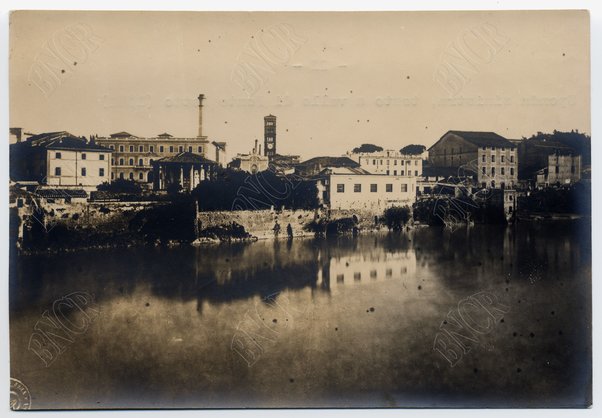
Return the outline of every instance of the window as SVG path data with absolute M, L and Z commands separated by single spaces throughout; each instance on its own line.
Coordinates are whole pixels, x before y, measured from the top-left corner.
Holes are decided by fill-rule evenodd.
M 501 158 L 501 163 L 504 163 L 504 155 L 502 155 Z
M 344 193 L 345 189 L 344 184 L 337 184 L 337 193 Z
M 505 170 L 504 167 L 501 167 L 500 172 L 501 175 L 504 175 L 505 174 Z
M 514 161 L 514 157 L 512 154 L 510 157 L 510 162 L 513 163 Z
M 501 151 L 505 151 L 505 147 L 503 147 L 502 146 Z
M 84 167 L 82 167 L 81 170 L 81 176 L 86 176 L 87 172 L 86 168 Z
M 61 159 L 62 158 L 62 154 L 60 152 L 56 152 L 55 154 L 55 158 L 57 159 Z
M 484 153 L 482 156 L 482 162 L 485 163 L 486 161 L 486 157 Z
M 135 159 L 131 158 L 129 160 L 129 165 L 132 166 L 134 165 L 134 160 Z
M 190 146 L 189 145 L 188 152 L 192 153 L 193 152 L 193 148 L 194 147 Z
M 183 152 L 183 146 L 179 146 L 178 150 L 179 148 L 179 152 Z
M 198 153 L 202 153 L 203 151 L 203 150 L 202 146 L 198 146 Z
M 145 165 L 144 164 L 143 160 L 141 157 L 138 161 L 138 165 L 141 166 Z
M 119 178 L 123 180 L 124 178 L 124 173 L 123 172 L 119 174 Z
M 130 145 L 129 150 L 130 152 L 134 152 L 134 146 L 132 145 Z
M 482 150 L 483 149 L 484 152 L 486 150 L 486 146 L 483 146 Z
M 371 164 L 376 165 L 376 160 L 375 159 L 371 160 L 374 162 Z
M 84 160 L 86 160 L 86 153 L 82 153 L 81 155 L 81 159 Z
M 111 158 L 111 165 L 114 165 L 115 163 L 115 162 L 114 158 Z
M 401 176 L 404 176 L 405 175 L 405 171 L 403 170 L 401 170 L 400 173 Z
M 361 192 L 361 184 L 354 184 L 354 192 L 358 193 Z
M 61 176 L 61 167 L 55 167 L 54 174 L 55 172 L 55 176 Z
M 172 153 L 174 152 L 174 147 L 172 146 L 169 147 L 169 152 Z
M 482 167 L 482 174 L 485 175 L 486 173 L 486 167 Z
M 99 175 L 100 177 L 104 177 L 105 176 L 105 172 L 104 168 L 99 168 Z
M 125 146 L 121 145 L 119 147 L 119 152 L 124 152 L 124 147 Z
M 396 177 L 397 173 L 397 170 L 394 170 L 394 174 Z
M 414 175 L 417 176 L 418 176 L 418 172 L 419 171 L 415 170 Z
M 402 160 L 400 161 L 401 165 L 404 165 L 404 160 Z
M 152 146 L 149 146 L 149 152 L 154 153 L 154 146 L 150 145 Z
M 391 184 L 386 184 L 386 192 L 390 193 L 393 192 L 393 185 Z
M 139 180 L 143 180 L 143 174 L 141 171 L 139 174 Z
M 514 168 L 510 168 L 510 175 L 514 175 Z
M 370 187 L 370 192 L 377 192 L 377 184 L 371 184 Z
M 389 175 L 390 174 L 390 170 L 386 170 L 386 175 Z
M 144 148 L 143 145 L 140 145 L 139 148 L 139 152 L 143 152 Z
M 495 162 L 495 155 L 491 155 L 491 162 Z
M 491 170 L 491 175 L 494 176 L 495 176 L 495 167 L 492 167 Z
M 159 149 L 160 153 L 163 153 L 164 151 L 164 146 L 160 146 Z
M 114 178 L 114 174 L 115 173 L 111 172 L 111 180 L 115 179 Z
M 394 160 L 394 165 L 397 165 L 398 161 L 399 160 Z
M 119 161 L 119 165 L 124 165 L 124 158 L 120 158 Z
M 112 151 L 113 150 L 115 149 L 114 145 L 110 145 L 109 147 Z
M 129 173 L 129 178 L 130 180 L 134 180 L 134 173 L 132 172 Z
M 404 193 L 408 191 L 408 185 L 406 184 L 401 184 L 401 192 L 405 192 Z
M 104 160 L 105 159 L 105 155 L 104 154 L 100 154 L 99 156 L 99 160 Z
M 575 167 L 573 164 L 571 167 L 571 174 L 574 174 L 575 172 Z

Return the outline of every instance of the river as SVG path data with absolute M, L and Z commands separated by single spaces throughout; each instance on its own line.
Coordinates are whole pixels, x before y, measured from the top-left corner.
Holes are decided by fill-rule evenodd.
M 25 383 L 31 394 L 32 408 L 143 408 L 284 407 L 547 406 L 584 406 L 590 403 L 591 377 L 591 248 L 589 222 L 522 223 L 511 227 L 477 226 L 450 231 L 429 226 L 402 233 L 378 233 L 332 239 L 294 239 L 209 247 L 133 248 L 14 257 L 11 264 L 10 293 L 11 376 Z M 480 332 L 459 338 L 465 348 L 455 360 L 439 341 L 450 322 L 467 305 Z M 479 311 L 465 301 L 484 298 L 497 306 Z

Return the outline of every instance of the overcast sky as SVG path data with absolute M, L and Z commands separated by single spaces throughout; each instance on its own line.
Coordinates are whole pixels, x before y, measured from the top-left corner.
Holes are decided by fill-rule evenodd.
M 518 138 L 542 131 L 578 129 L 590 133 L 589 64 L 589 22 L 585 12 L 373 13 L 231 13 L 21 12 L 11 15 L 10 88 L 10 126 L 36 133 L 65 130 L 77 135 L 105 135 L 124 130 L 138 136 L 154 136 L 165 131 L 175 136 L 197 136 L 197 95 L 205 93 L 204 132 L 210 140 L 227 141 L 229 156 L 250 150 L 256 137 L 263 143 L 263 115 L 276 114 L 279 154 L 339 155 L 362 143 L 374 143 L 393 150 L 414 142 L 430 146 L 449 129 L 494 131 L 508 138 Z

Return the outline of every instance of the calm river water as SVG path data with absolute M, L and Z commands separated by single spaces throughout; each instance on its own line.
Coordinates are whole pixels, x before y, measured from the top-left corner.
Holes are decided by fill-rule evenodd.
M 439 228 L 423 228 L 404 233 L 384 233 L 324 240 L 300 239 L 207 247 L 118 249 L 15 258 L 11 266 L 10 289 L 11 375 L 29 387 L 33 408 L 364 406 L 368 407 L 441 406 L 583 406 L 588 404 L 591 380 L 591 240 L 588 223 L 524 223 L 513 227 L 479 226 L 450 232 Z M 464 339 L 466 350 L 453 365 L 436 348 L 435 338 L 464 299 L 481 292 L 494 296 L 505 311 L 493 324 L 485 312 L 473 313 L 475 321 L 488 324 L 476 342 Z

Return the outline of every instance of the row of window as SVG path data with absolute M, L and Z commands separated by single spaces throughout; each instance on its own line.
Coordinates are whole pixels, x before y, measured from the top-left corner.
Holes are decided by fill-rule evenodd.
M 362 184 L 354 184 L 353 191 L 356 193 L 361 193 L 362 189 Z M 345 193 L 345 184 L 337 184 L 337 193 Z M 393 192 L 393 184 L 385 184 L 385 191 L 389 193 Z M 378 184 L 370 184 L 370 192 L 378 192 Z M 401 184 L 401 192 L 408 192 L 408 184 Z
M 501 167 L 500 171 L 500 175 L 505 175 L 505 168 L 503 167 Z M 495 167 L 492 167 L 491 170 L 491 175 L 494 176 L 496 172 Z M 485 175 L 486 173 L 486 167 L 482 167 L 482 174 Z M 514 174 L 514 168 L 510 168 L 510 175 L 513 176 Z
M 123 158 L 119 158 L 118 163 L 119 167 L 125 165 L 125 159 Z M 128 162 L 130 166 L 134 166 L 135 162 L 134 158 L 130 158 Z M 139 160 L 138 158 L 138 166 L 144 166 L 144 161 L 141 157 Z M 115 160 L 111 158 L 111 164 L 115 166 Z M 154 160 L 150 158 L 149 163 L 151 166 Z
M 152 182 L 153 177 L 153 173 L 149 172 L 148 174 L 147 172 L 147 180 L 148 182 Z M 138 180 L 144 181 L 144 173 L 139 171 L 138 176 Z M 133 172 L 130 172 L 128 176 L 129 180 L 134 180 L 135 176 Z M 125 175 L 122 171 L 120 174 L 119 172 L 119 179 L 125 179 Z M 115 173 L 111 173 L 111 179 L 113 180 L 115 177 Z
M 144 145 L 139 145 L 137 151 L 135 146 L 131 145 L 130 144 L 129 149 L 129 153 L 138 152 L 145 152 L 145 148 Z M 148 152 L 155 153 L 155 145 L 148 145 Z M 119 145 L 118 148 L 119 152 L 125 152 L 125 148 L 124 145 Z M 203 150 L 203 146 L 197 146 L 197 152 L 202 154 Z M 165 148 L 162 144 L 159 148 L 159 152 L 161 153 L 165 152 Z M 169 146 L 169 152 L 171 153 L 175 152 L 175 146 Z M 185 146 L 178 146 L 178 152 L 184 152 Z M 188 146 L 188 152 L 193 152 L 194 146 Z M 109 145 L 110 150 L 115 150 L 115 145 Z
M 58 159 L 62 159 L 62 153 L 60 152 L 55 152 L 55 158 Z M 81 153 L 81 160 L 86 160 L 87 158 L 87 154 L 85 153 Z M 99 160 L 103 160 L 105 159 L 105 155 L 103 154 L 99 154 Z
M 400 170 L 400 176 L 405 176 L 405 170 Z M 397 170 L 393 170 L 393 175 L 396 176 L 398 172 Z M 412 175 L 412 171 L 410 170 L 407 171 L 409 177 L 410 176 Z M 414 173 L 415 176 L 418 176 L 418 170 L 415 170 Z M 386 175 L 390 175 L 390 170 L 386 170 Z
M 505 157 L 503 154 L 500 158 L 500 162 L 503 163 L 505 162 Z M 491 157 L 491 162 L 495 162 L 495 155 L 492 154 Z M 510 163 L 514 163 L 514 156 L 511 155 L 510 158 Z M 482 162 L 486 162 L 486 155 L 482 155 Z
M 55 167 L 54 174 L 56 176 L 61 176 L 62 174 L 62 172 L 61 167 Z M 103 168 L 99 168 L 99 175 L 100 177 L 104 177 L 105 175 L 105 169 Z M 87 176 L 87 171 L 86 167 L 82 167 L 81 170 L 81 176 Z
M 372 159 L 372 165 L 383 165 L 383 159 Z M 400 161 L 400 165 L 404 165 L 405 162 L 406 164 L 407 165 L 411 165 L 411 161 L 399 160 Z M 398 159 L 393 159 L 393 165 L 398 165 Z M 387 159 L 386 161 L 386 165 L 391 165 L 390 163 L 391 159 Z M 418 166 L 418 160 L 414 160 L 414 165 Z M 366 159 L 367 163 L 367 165 L 370 165 L 370 159 Z

